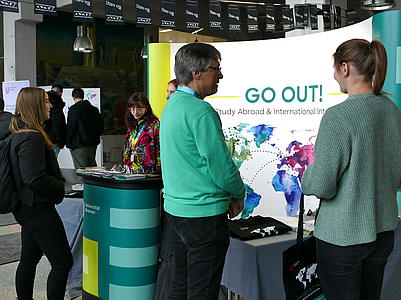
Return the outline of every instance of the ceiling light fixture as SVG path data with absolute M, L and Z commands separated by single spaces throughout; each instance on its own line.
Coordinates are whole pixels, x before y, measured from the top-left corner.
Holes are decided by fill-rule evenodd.
M 361 3 L 361 8 L 365 10 L 387 10 L 393 8 L 395 5 L 395 1 L 391 0 L 362 0 Z
M 81 25 L 77 26 L 77 37 L 74 42 L 73 49 L 74 51 L 84 53 L 88 53 L 93 52 L 93 46 L 92 42 L 88 36 L 89 36 L 89 28 L 86 27 L 86 24 Z
M 196 34 L 203 30 L 205 28 L 201 28 L 196 30 L 192 32 L 190 33 L 192 34 Z

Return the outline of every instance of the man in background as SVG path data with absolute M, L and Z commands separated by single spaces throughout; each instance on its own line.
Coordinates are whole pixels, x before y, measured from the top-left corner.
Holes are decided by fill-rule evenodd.
M 88 100 L 84 100 L 84 91 L 80 88 L 75 88 L 72 92 L 72 97 L 75 103 L 69 109 L 67 121 L 67 135 L 66 146 L 70 149 L 75 169 L 96 166 L 96 162 L 95 157 L 96 153 L 96 149 L 100 142 L 100 137 L 104 128 L 103 120 L 97 108 L 91 104 Z M 82 182 L 80 177 L 80 182 Z
M 10 124 L 13 114 L 12 114 L 9 112 L 4 111 L 5 103 L 4 99 L 0 98 L 0 128 L 4 128 L 4 130 L 0 130 L 0 132 L 7 132 L 7 134 L 8 136 L 9 130 L 7 130 Z M 4 139 L 7 136 L 1 136 L 0 134 L 0 140 Z
M 172 229 L 171 243 L 174 254 L 174 273 L 171 290 L 167 300 L 184 299 L 218 299 L 220 285 L 226 254 L 229 244 L 228 214 L 231 219 L 239 214 L 244 206 L 245 188 L 237 168 L 231 157 L 230 152 L 226 144 L 219 115 L 204 98 L 217 92 L 219 80 L 223 78 L 220 66 L 221 55 L 217 49 L 210 45 L 201 43 L 191 43 L 180 48 L 175 57 L 175 74 L 179 85 L 176 92 L 170 97 L 163 111 L 160 129 L 160 138 L 165 217 Z M 163 239 L 162 248 L 165 246 Z
M 45 131 L 49 137 L 50 141 L 54 144 L 54 150 L 57 157 L 61 149 L 64 148 L 66 141 L 66 135 L 67 133 L 65 117 L 63 110 L 65 103 L 62 99 L 63 90 L 62 86 L 58 84 L 54 84 L 51 89 L 51 90 L 47 92 L 52 107 L 50 110 L 50 118 L 44 122 L 45 127 Z

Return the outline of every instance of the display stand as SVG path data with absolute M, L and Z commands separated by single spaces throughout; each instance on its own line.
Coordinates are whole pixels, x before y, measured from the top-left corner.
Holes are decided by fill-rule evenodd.
M 113 300 L 130 299 L 153 300 L 155 291 L 158 265 L 159 237 L 160 209 L 160 190 L 162 186 L 161 177 L 156 177 L 126 181 L 90 176 L 84 176 L 84 182 L 83 266 L 83 300 L 96 299 Z

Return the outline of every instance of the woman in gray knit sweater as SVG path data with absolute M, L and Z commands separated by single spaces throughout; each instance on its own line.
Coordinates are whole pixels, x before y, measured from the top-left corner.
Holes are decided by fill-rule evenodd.
M 380 299 L 385 264 L 394 246 L 394 230 L 398 225 L 397 192 L 401 185 L 401 110 L 382 92 L 387 70 L 387 56 L 383 44 L 375 40 L 371 42 L 359 39 L 352 39 L 341 44 L 334 54 L 334 77 L 339 84 L 342 92 L 350 95 L 345 101 L 328 109 L 322 118 L 315 146 L 315 159 L 305 172 L 302 179 L 302 190 L 307 195 L 313 195 L 321 199 L 319 213 L 316 221 L 315 234 L 317 241 L 317 257 L 322 288 L 327 300 Z

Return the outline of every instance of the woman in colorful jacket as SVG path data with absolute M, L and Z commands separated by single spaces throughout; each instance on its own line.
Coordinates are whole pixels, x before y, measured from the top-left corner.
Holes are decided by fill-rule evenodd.
M 154 115 L 147 96 L 142 92 L 136 92 L 128 100 L 127 111 L 125 117 L 125 122 L 128 129 L 125 140 L 123 159 L 124 164 L 131 168 L 134 173 L 143 173 L 147 174 L 158 173 L 160 172 L 160 157 L 159 134 L 159 119 Z

